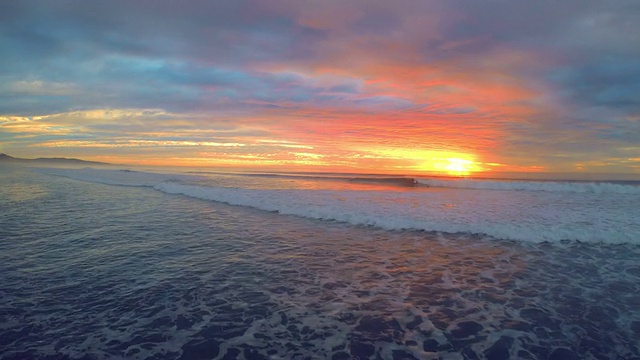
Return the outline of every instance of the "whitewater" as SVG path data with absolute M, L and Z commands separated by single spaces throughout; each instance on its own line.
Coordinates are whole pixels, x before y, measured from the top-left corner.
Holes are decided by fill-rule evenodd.
M 623 243 L 640 244 L 640 184 L 632 182 L 540 181 L 523 180 L 515 181 L 484 179 L 435 179 L 380 176 L 337 176 L 277 174 L 157 173 L 126 170 L 41 168 L 36 170 L 41 173 L 106 184 L 128 186 L 145 186 L 169 194 L 174 194 L 312 219 L 343 222 L 359 226 L 370 226 L 388 230 L 416 230 L 434 232 L 479 234 L 497 239 L 537 242 L 583 241 L 593 243 Z

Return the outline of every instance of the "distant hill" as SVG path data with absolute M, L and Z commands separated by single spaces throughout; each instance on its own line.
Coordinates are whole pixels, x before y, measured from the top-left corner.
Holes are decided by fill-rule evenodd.
M 17 161 L 19 160 L 15 158 L 10 156 L 3 153 L 0 153 L 0 162 L 10 162 Z
M 87 161 L 73 158 L 40 158 L 32 159 L 16 158 L 0 152 L 0 163 L 25 164 L 54 164 L 85 165 L 110 165 L 107 163 L 91 161 Z

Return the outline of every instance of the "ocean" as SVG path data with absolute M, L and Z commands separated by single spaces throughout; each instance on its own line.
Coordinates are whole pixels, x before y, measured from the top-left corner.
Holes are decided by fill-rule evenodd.
M 119 168 L 37 168 L 3 165 L 0 169 L 0 359 L 640 359 L 640 181 L 515 180 L 344 174 L 213 172 L 205 169 L 184 171 Z

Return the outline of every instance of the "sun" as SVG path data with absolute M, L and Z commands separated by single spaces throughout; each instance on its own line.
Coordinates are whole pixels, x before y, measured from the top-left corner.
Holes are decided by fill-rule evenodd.
M 451 176 L 468 176 L 476 172 L 481 171 L 480 164 L 474 160 L 472 156 L 468 156 L 455 154 L 446 154 L 450 156 L 440 156 L 432 158 L 432 160 L 430 164 L 433 171 Z
M 477 161 L 478 156 L 472 153 L 466 152 L 431 149 L 399 148 L 375 147 L 373 148 L 367 147 L 356 149 L 369 154 L 369 158 L 374 159 L 378 159 L 387 161 L 395 171 L 412 171 L 416 170 L 421 173 L 427 173 L 452 176 L 468 176 L 477 172 L 483 171 L 483 163 Z
M 463 159 L 457 158 L 447 158 L 448 164 L 444 168 L 449 174 L 454 175 L 467 175 L 474 171 L 476 171 L 474 162 L 470 160 Z

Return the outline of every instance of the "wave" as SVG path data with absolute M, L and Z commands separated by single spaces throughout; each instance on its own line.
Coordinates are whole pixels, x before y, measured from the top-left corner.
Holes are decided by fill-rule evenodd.
M 621 218 L 614 214 L 619 226 L 612 226 L 612 219 L 600 217 L 590 209 L 580 209 L 572 211 L 565 209 L 530 207 L 525 204 L 496 201 L 489 206 L 477 206 L 481 204 L 486 205 L 494 195 L 485 193 L 460 206 L 443 202 L 449 200 L 440 193 L 403 193 L 391 192 L 378 194 L 373 198 L 370 192 L 324 190 L 318 191 L 296 190 L 267 190 L 218 188 L 170 183 L 160 183 L 153 188 L 169 194 L 180 194 L 195 198 L 219 202 L 318 220 L 331 220 L 361 226 L 371 226 L 389 230 L 417 230 L 422 231 L 487 235 L 493 238 L 534 242 L 576 240 L 588 242 L 623 243 L 640 243 L 640 228 L 632 229 L 625 226 L 634 222 L 633 215 Z
M 152 187 L 161 182 L 194 180 L 199 178 L 198 176 L 188 175 L 143 172 L 126 169 L 115 170 L 105 169 L 96 169 L 87 167 L 80 169 L 54 168 L 34 168 L 32 171 L 45 174 L 71 178 L 78 180 L 105 184 L 109 185 L 136 186 Z
M 272 173 L 229 173 L 205 171 L 191 172 L 197 174 L 211 174 L 227 176 L 232 175 L 232 176 L 274 178 L 302 180 L 337 181 L 367 184 L 394 185 L 405 187 L 412 187 L 417 185 L 416 179 L 412 177 L 398 176 L 365 175 L 347 174 L 322 174 L 308 173 L 294 174 Z
M 408 187 L 412 187 L 417 185 L 417 181 L 413 178 L 407 177 L 355 177 L 353 178 L 348 178 L 348 181 L 358 183 L 366 183 L 385 184 L 403 186 Z
M 391 176 L 368 174 L 308 173 L 232 173 L 201 171 L 194 174 L 211 174 L 229 176 L 288 179 L 301 180 L 336 181 L 353 183 L 386 185 L 404 187 L 424 187 L 492 190 L 515 191 L 535 191 L 581 193 L 611 194 L 640 194 L 640 182 L 636 181 L 576 181 L 524 180 L 473 179 L 467 178 L 433 178 L 398 176 Z
M 508 191 L 498 192 L 481 188 L 471 192 L 439 191 L 370 191 L 341 190 L 268 189 L 221 187 L 200 184 L 194 175 L 162 174 L 129 171 L 84 169 L 75 170 L 63 169 L 38 169 L 37 172 L 68 177 L 74 179 L 113 185 L 146 186 L 168 194 L 177 194 L 199 199 L 218 202 L 312 219 L 328 221 L 336 221 L 359 226 L 371 226 L 388 230 L 410 230 L 487 235 L 492 238 L 533 242 L 572 240 L 599 243 L 625 243 L 640 244 L 640 210 L 637 205 L 640 200 L 638 196 L 625 194 L 579 194 L 575 192 L 552 192 Z M 485 180 L 483 184 L 493 183 Z
M 555 192 L 585 193 L 608 194 L 640 194 L 640 185 L 620 184 L 610 182 L 548 181 L 528 181 L 516 180 L 512 181 L 469 179 L 416 179 L 416 183 L 420 185 L 432 187 L 451 188 L 479 189 L 486 190 L 540 191 Z

